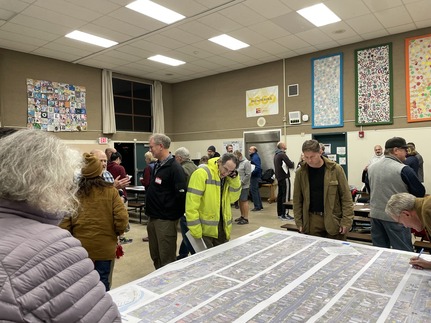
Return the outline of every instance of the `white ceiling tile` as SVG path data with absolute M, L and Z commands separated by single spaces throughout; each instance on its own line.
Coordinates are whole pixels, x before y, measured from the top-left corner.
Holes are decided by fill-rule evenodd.
M 18 34 L 25 35 L 39 39 L 50 41 L 57 39 L 60 35 L 52 33 L 50 33 L 33 28 L 8 22 L 3 26 L 2 26 L 1 30 L 9 32 Z
M 16 13 L 18 13 L 22 11 L 26 8 L 27 8 L 29 4 L 22 1 L 12 0 L 2 0 L 0 5 L 2 9 Z
M 210 52 L 190 45 L 179 48 L 178 47 L 177 51 L 183 53 L 187 54 L 192 57 L 194 57 L 194 59 L 192 60 L 202 59 L 213 55 L 214 54 Z
M 124 63 L 125 64 L 129 62 L 136 62 L 142 59 L 142 57 L 140 56 L 133 55 L 123 52 L 116 50 L 111 50 L 113 51 L 108 51 L 103 55 L 107 56 L 114 57 L 118 59 L 121 59 Z
M 183 30 L 178 28 L 171 28 L 161 32 L 160 34 L 170 38 L 180 40 L 184 43 L 188 44 L 192 44 L 194 43 L 202 40 L 202 38 Z
M 118 43 L 124 42 L 130 39 L 130 36 L 126 34 L 120 33 L 116 31 L 109 29 L 105 28 L 101 26 L 90 23 L 78 29 L 80 30 L 79 31 L 85 32 L 96 36 L 108 39 L 114 41 Z
M 266 51 L 274 55 L 285 52 L 287 49 L 288 51 L 288 47 L 273 41 L 267 41 L 255 45 L 255 47 L 259 48 L 264 51 Z
M 383 29 L 382 25 L 373 14 L 368 14 L 366 15 L 349 19 L 345 21 L 354 31 L 360 35 Z
M 184 46 L 185 44 L 179 41 L 165 36 L 160 34 L 151 34 L 153 35 L 145 36 L 144 40 L 158 45 L 163 46 L 170 49 L 174 49 L 179 48 Z
M 233 30 L 241 28 L 243 26 L 236 22 L 218 13 L 213 13 L 215 14 L 208 15 L 198 19 L 196 21 L 212 28 L 216 30 L 218 30 L 224 33 L 227 33 Z
M 415 23 L 416 27 L 420 29 L 421 28 L 431 27 L 430 26 L 430 20 L 428 19 L 420 21 L 415 21 Z
M 126 4 L 130 2 L 130 0 L 125 0 L 125 4 L 117 4 L 112 1 L 102 0 L 75 0 L 66 2 L 73 2 L 74 5 L 82 8 L 89 9 L 90 11 L 102 14 L 108 14 L 120 8 L 125 6 Z M 58 7 L 57 1 L 58 0 L 55 0 L 55 2 Z
M 113 12 L 108 14 L 108 16 L 115 18 L 122 21 L 139 27 L 143 29 L 143 32 L 153 30 L 157 30 L 166 26 L 166 24 L 136 12 L 130 9 L 124 7 L 117 10 Z
M 3 22 L 5 22 L 10 19 L 16 14 L 15 12 L 0 8 L 0 19 L 5 21 Z
M 222 33 L 217 30 L 215 30 L 210 27 L 203 24 L 197 21 L 191 21 L 182 24 L 178 26 L 178 28 L 184 31 L 199 37 L 202 39 L 208 39 L 210 38 L 221 34 Z
M 17 34 L 3 31 L 4 30 L 0 30 L 0 39 L 8 40 L 12 41 L 14 40 L 20 42 L 25 43 L 39 47 L 49 42 L 50 41 L 34 38 L 33 37 L 21 34 Z
M 280 1 L 278 0 L 274 0 L 269 4 L 268 2 L 260 0 L 247 0 L 243 3 L 251 9 L 268 19 L 269 19 L 282 15 L 286 14 L 292 11 L 291 9 Z
M 70 1 L 56 0 L 44 0 L 42 1 L 37 1 L 36 6 L 46 12 L 47 15 L 54 15 L 59 16 L 59 18 L 69 17 L 73 17 L 81 21 L 85 21 L 89 22 L 100 17 L 102 13 L 92 10 L 83 7 Z
M 18 15 L 13 18 L 9 21 L 11 22 L 31 28 L 52 33 L 52 32 L 57 33 L 64 35 L 68 33 L 73 30 L 71 28 L 60 25 L 55 24 L 36 18 L 28 16 L 22 15 Z
M 346 45 L 363 41 L 363 38 L 359 35 L 357 35 L 352 37 L 339 39 L 336 41 L 341 45 Z
M 84 48 L 79 48 L 71 46 L 67 46 L 67 45 L 61 42 L 61 40 L 57 40 L 59 41 L 52 42 L 47 44 L 42 48 L 50 50 L 54 50 L 58 52 L 62 52 L 66 54 L 71 54 L 78 57 L 79 58 L 87 56 L 92 54 L 95 52 Z
M 115 50 L 120 52 L 135 56 L 142 58 L 145 57 L 149 57 L 154 54 L 150 52 L 143 49 L 139 48 L 129 45 L 124 45 L 122 46 L 116 46 Z
M 288 49 L 293 50 L 310 46 L 310 44 L 304 40 L 294 35 L 290 35 L 288 36 L 279 38 L 274 41 Z
M 378 30 L 368 33 L 361 34 L 362 38 L 366 39 L 365 40 L 378 38 L 383 37 L 389 35 L 389 34 L 386 29 L 382 29 Z
M 278 38 L 289 35 L 290 34 L 287 30 L 276 24 L 271 21 L 265 21 L 263 22 L 248 26 L 249 29 L 255 33 L 259 33 L 258 34 L 263 36 L 267 39 L 273 39 Z
M 335 23 L 321 27 L 320 29 L 331 38 L 335 40 L 352 37 L 358 34 L 349 26 L 349 25 L 342 21 L 341 22 Z
M 338 42 L 334 41 L 329 41 L 331 42 L 320 43 L 322 44 L 316 44 L 315 47 L 320 50 L 326 50 L 324 49 L 334 48 L 339 46 Z
M 313 29 L 315 26 L 308 21 L 297 13 L 296 12 L 292 12 L 272 19 L 270 20 L 282 28 L 286 30 L 290 33 L 297 33 Z
M 339 18 L 343 20 L 367 14 L 371 12 L 367 6 L 361 1 L 355 0 L 329 0 L 324 2 L 326 6 L 332 10 Z
M 22 12 L 23 15 L 39 19 L 46 22 L 61 26 L 68 27 L 72 29 L 78 29 L 87 23 L 85 20 L 72 17 L 64 15 L 65 14 L 60 14 L 52 10 L 36 6 L 30 6 Z
M 0 36 L 0 43 L 2 48 L 9 49 L 17 51 L 31 53 L 31 52 L 39 47 L 28 43 L 22 43 L 14 40 L 6 39 L 2 39 Z
M 231 36 L 250 45 L 264 41 L 268 39 L 268 38 L 247 28 L 241 28 L 229 34 Z
M 405 32 L 413 29 L 416 27 L 415 24 L 411 23 L 410 24 L 402 25 L 389 28 L 385 28 L 388 30 L 389 34 L 396 34 Z
M 229 9 L 224 9 L 220 11 L 221 14 L 244 26 L 246 26 L 260 22 L 264 22 L 265 18 L 261 16 L 256 12 L 243 4 L 239 3 L 241 4 L 227 8 Z
M 376 12 L 375 15 L 385 28 L 393 27 L 401 25 L 405 25 L 413 22 L 409 15 L 408 14 L 406 8 L 403 6 L 398 6 L 400 7 L 396 7 L 381 11 Z
M 379 11 L 388 9 L 394 7 L 400 6 L 402 5 L 402 1 L 400 0 L 361 0 L 373 11 Z
M 261 49 L 254 46 L 253 47 L 249 47 L 242 49 L 243 54 L 254 59 L 258 59 L 267 57 L 272 55 L 270 54 L 266 51 Z
M 39 48 L 33 51 L 32 54 L 33 54 L 46 57 L 63 60 L 71 62 L 80 58 L 81 57 L 80 55 L 76 55 L 70 52 L 66 52 L 48 48 L 49 47 L 45 47 L 43 48 Z
M 165 0 L 157 0 L 156 2 L 159 4 L 179 13 L 187 17 L 190 17 L 207 10 L 209 8 L 207 8 L 198 2 L 197 2 L 193 0 L 183 0 L 179 1 Z
M 324 2 L 324 0 L 323 1 L 313 0 L 300 0 L 302 1 L 294 0 L 281 0 L 282 4 L 283 3 L 293 10 L 296 11 L 312 5 L 314 5 L 320 2 Z
M 131 43 L 130 46 L 140 48 L 146 51 L 154 54 L 158 54 L 169 51 L 170 50 L 166 47 L 162 46 L 149 42 L 145 40 L 139 40 Z
M 312 53 L 317 51 L 317 48 L 313 46 L 309 46 L 309 47 L 302 48 L 300 49 L 296 49 L 295 51 L 298 55 L 302 55 Z
M 407 4 L 406 7 L 413 20 L 418 21 L 429 20 L 429 27 L 431 24 L 431 0 L 421 0 L 423 1 L 418 1 L 413 3 Z
M 93 21 L 92 23 L 96 25 L 111 31 L 121 31 L 122 34 L 129 35 L 129 37 L 134 38 L 143 35 L 146 31 L 136 26 L 109 16 L 103 16 Z
M 332 39 L 320 30 L 317 28 L 311 30 L 302 32 L 297 34 L 298 37 L 311 44 L 323 44 L 323 43 L 332 41 Z

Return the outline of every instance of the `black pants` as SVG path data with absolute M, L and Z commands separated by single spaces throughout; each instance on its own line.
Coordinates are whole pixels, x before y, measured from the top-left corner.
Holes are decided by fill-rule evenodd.
M 278 216 L 285 216 L 286 214 L 286 208 L 284 204 L 285 202 L 290 200 L 290 178 L 285 178 L 287 179 L 281 180 L 278 182 L 278 186 L 277 207 L 277 212 Z

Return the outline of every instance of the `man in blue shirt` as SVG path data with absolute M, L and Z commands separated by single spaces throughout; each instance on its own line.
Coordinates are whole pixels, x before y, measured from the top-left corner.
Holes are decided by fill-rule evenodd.
M 250 191 L 254 207 L 251 211 L 259 211 L 263 209 L 261 198 L 259 190 L 259 181 L 262 175 L 261 160 L 256 147 L 254 146 L 250 146 L 249 151 L 251 164 L 255 166 L 251 174 L 250 185 Z

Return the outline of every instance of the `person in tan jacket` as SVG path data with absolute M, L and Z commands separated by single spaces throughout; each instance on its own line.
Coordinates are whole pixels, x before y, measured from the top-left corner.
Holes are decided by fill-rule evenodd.
M 295 222 L 299 230 L 299 232 L 312 235 L 341 240 L 346 240 L 346 235 L 352 224 L 354 215 L 352 196 L 350 190 L 344 171 L 341 166 L 325 157 L 322 157 L 319 142 L 315 140 L 308 140 L 303 143 L 302 149 L 304 156 L 304 164 L 296 173 L 294 185 L 293 206 Z
M 89 254 L 89 258 L 93 260 L 95 268 L 99 273 L 101 281 L 103 282 L 107 291 L 111 290 L 109 278 L 116 255 L 116 249 L 118 236 L 124 233 L 128 223 L 128 213 L 119 194 L 117 189 L 111 183 L 107 183 L 101 176 L 103 169 L 102 164 L 97 157 L 87 153 L 84 153 L 85 164 L 81 172 L 82 176 L 79 183 L 78 197 L 80 204 L 77 215 L 70 217 L 64 219 L 60 226 L 65 229 L 71 232 L 74 237 L 78 239 Z

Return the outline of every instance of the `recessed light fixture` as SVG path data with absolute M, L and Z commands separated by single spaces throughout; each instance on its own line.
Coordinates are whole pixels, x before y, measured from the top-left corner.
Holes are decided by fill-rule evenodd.
M 151 57 L 150 57 L 147 59 L 154 61 L 172 66 L 178 66 L 184 64 L 185 64 L 185 62 L 168 57 L 161 55 L 156 55 Z
M 174 11 L 153 2 L 148 0 L 137 0 L 125 6 L 130 9 L 150 17 L 165 23 L 170 24 L 185 18 L 186 17 Z
M 66 35 L 65 36 L 65 37 L 77 40 L 91 44 L 107 48 L 118 44 L 118 42 L 113 41 L 103 38 L 90 34 L 76 30 Z
M 341 19 L 325 5 L 321 3 L 297 11 L 298 15 L 299 14 L 316 26 L 319 27 L 340 21 Z
M 223 34 L 209 39 L 209 41 L 211 41 L 232 50 L 237 50 L 242 48 L 249 47 L 249 44 L 247 44 L 243 42 L 225 34 Z

